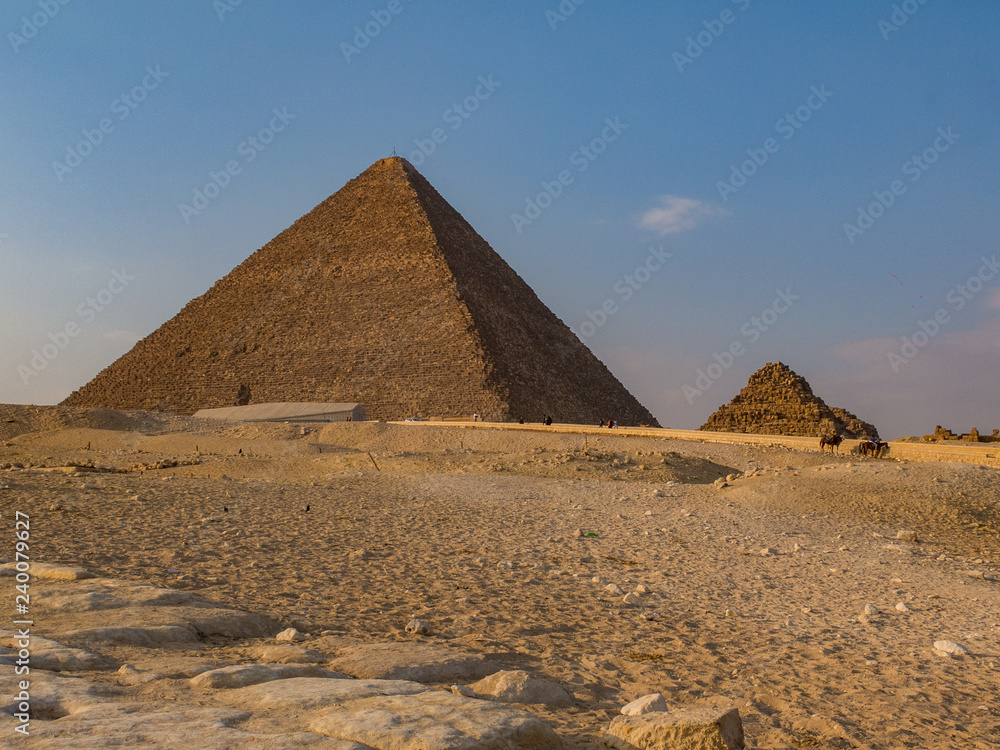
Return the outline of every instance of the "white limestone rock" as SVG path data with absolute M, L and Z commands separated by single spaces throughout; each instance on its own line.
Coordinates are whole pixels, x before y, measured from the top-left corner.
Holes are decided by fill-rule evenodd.
M 359 743 L 369 747 L 396 750 L 422 750 L 428 748 L 436 750 L 559 750 L 562 746 L 560 739 L 544 722 L 523 710 L 487 701 L 473 700 L 442 691 L 429 691 L 413 695 L 399 695 L 365 699 L 331 707 L 309 724 L 309 729 L 318 734 Z
M 268 645 L 251 648 L 247 652 L 256 660 L 268 663 L 280 663 L 284 664 L 293 663 L 303 664 L 308 663 L 320 663 L 326 661 L 327 657 L 323 654 L 303 647 L 290 644 L 281 644 L 279 645 Z
M 477 697 L 506 703 L 560 705 L 570 705 L 573 701 L 571 697 L 559 684 L 547 679 L 534 677 L 522 670 L 510 670 L 497 672 L 469 686 Z
M 641 697 L 627 704 L 620 709 L 621 715 L 630 716 L 636 716 L 656 712 L 664 712 L 668 710 L 668 706 L 662 693 L 653 693 Z
M 32 670 L 43 670 L 55 672 L 73 672 L 110 669 L 111 665 L 102 657 L 82 649 L 72 648 L 58 642 L 31 634 L 28 647 L 31 653 L 30 666 Z M 16 631 L 2 629 L 0 633 L 0 646 L 14 650 L 15 655 L 20 646 L 19 639 Z
M 940 655 L 957 656 L 963 656 L 969 653 L 968 649 L 963 645 L 953 641 L 947 640 L 936 640 L 933 645 L 936 653 Z
M 695 707 L 627 716 L 618 716 L 613 719 L 603 739 L 606 745 L 617 750 L 701 750 L 742 750 L 745 746 L 742 724 L 738 711 L 734 708 Z
M 431 625 L 425 621 L 415 618 L 413 618 L 404 628 L 406 633 L 410 634 L 427 635 L 431 634 Z
M 311 664 L 248 664 L 246 665 L 234 665 L 204 672 L 190 679 L 189 684 L 196 688 L 223 689 L 234 689 L 277 680 L 304 677 L 335 679 L 347 679 L 346 675 L 326 670 Z
M 40 562 L 30 562 L 30 574 L 34 580 L 71 581 L 96 578 L 95 574 L 81 568 Z M 15 569 L 16 563 L 6 563 L 0 567 L 11 569 Z
M 300 677 L 268 682 L 222 692 L 216 696 L 216 700 L 255 712 L 276 710 L 286 713 L 308 712 L 332 705 L 385 696 L 418 694 L 430 690 L 427 686 L 412 681 L 321 678 Z
M 305 636 L 295 628 L 290 627 L 282 631 L 275 636 L 276 643 L 281 644 L 285 644 L 294 642 L 304 640 Z
M 328 663 L 332 668 L 358 678 L 373 679 L 408 680 L 422 683 L 447 684 L 457 683 L 466 684 L 504 669 L 501 665 L 474 653 L 463 652 L 432 644 L 403 642 L 399 643 L 366 643 L 345 647 Z
M 182 625 L 155 625 L 147 627 L 103 627 L 71 631 L 61 636 L 66 639 L 99 646 L 129 646 L 151 648 L 180 644 L 193 644 L 199 642 L 196 633 Z
M 184 592 L 131 582 L 106 579 L 36 582 L 32 589 L 32 615 L 45 621 L 47 636 L 82 647 L 92 644 L 150 647 L 178 643 L 195 643 L 204 638 L 219 636 L 236 639 L 269 637 L 279 629 L 277 623 L 265 616 L 226 608 L 203 598 Z

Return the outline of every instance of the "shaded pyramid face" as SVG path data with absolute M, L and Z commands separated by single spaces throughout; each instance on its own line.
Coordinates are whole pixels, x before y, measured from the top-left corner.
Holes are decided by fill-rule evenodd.
M 64 402 L 68 405 L 192 413 L 201 408 L 284 401 L 361 402 L 372 419 L 481 414 L 485 419 L 538 421 L 546 414 L 558 421 L 590 423 L 616 418 L 622 425 L 657 424 L 654 418 L 544 304 L 509 266 L 407 161 L 397 157 L 381 160 L 275 238 Z
M 769 363 L 751 376 L 746 387 L 728 404 L 719 408 L 700 429 L 704 430 L 782 435 L 815 436 L 838 434 L 847 438 L 877 437 L 878 433 L 874 426 L 861 420 L 846 410 L 828 406 L 822 399 L 814 395 L 807 381 L 782 363 Z

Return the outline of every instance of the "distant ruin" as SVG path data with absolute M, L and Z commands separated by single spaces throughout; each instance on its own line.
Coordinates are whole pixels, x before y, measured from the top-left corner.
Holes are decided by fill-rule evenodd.
M 746 387 L 729 403 L 719 408 L 700 429 L 707 431 L 713 431 L 817 437 L 838 434 L 846 438 L 879 437 L 877 428 L 843 409 L 827 406 L 822 399 L 814 395 L 808 383 L 782 362 L 767 364 L 751 376 Z
M 943 441 L 956 441 L 990 443 L 995 442 L 1000 442 L 1000 430 L 996 429 L 992 430 L 992 435 L 985 436 L 980 434 L 978 429 L 974 428 L 968 433 L 957 435 L 950 430 L 937 425 L 933 434 L 925 435 L 921 439 L 926 442 Z

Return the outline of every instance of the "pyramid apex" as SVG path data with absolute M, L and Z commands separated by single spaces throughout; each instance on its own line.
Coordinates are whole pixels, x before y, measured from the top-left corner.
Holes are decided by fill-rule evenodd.
M 429 184 L 420 172 L 408 160 L 401 156 L 395 155 L 376 160 L 355 179 L 376 181 L 385 180 L 405 180 L 415 187 L 417 182 Z
M 416 168 L 407 160 L 403 156 L 394 155 L 377 160 L 366 169 L 364 173 L 394 170 L 401 169 L 408 173 L 412 173 L 417 172 Z

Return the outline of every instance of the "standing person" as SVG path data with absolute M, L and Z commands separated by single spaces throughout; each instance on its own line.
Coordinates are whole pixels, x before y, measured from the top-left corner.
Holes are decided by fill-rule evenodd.
M 479 417 L 478 413 L 474 413 L 473 416 L 473 421 L 478 423 Z

